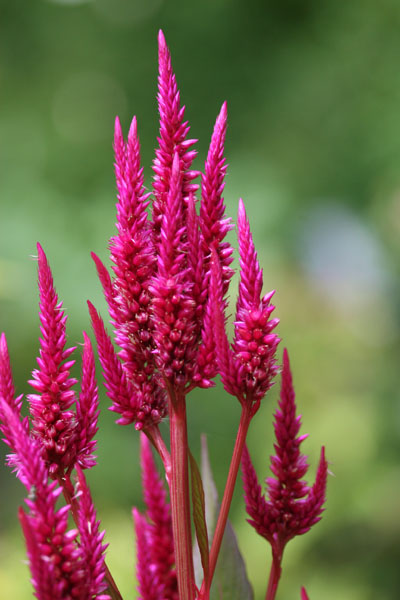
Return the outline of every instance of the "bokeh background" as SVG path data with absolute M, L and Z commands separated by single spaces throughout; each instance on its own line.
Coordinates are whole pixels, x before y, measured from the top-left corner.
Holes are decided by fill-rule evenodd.
M 327 507 L 323 520 L 308 534 L 288 544 L 279 598 L 298 598 L 301 584 L 306 586 L 311 598 L 329 600 L 395 600 L 400 594 L 400 511 L 399 294 L 400 172 L 400 7 L 397 0 L 339 2 L 332 0 L 90 0 L 1 0 L 0 219 L 0 329 L 7 333 L 18 392 L 25 392 L 38 349 L 35 243 L 40 240 L 50 259 L 59 294 L 68 313 L 69 344 L 81 344 L 83 329 L 90 330 L 86 304 L 88 297 L 107 315 L 89 252 L 93 250 L 107 262 L 107 241 L 114 231 L 115 209 L 112 144 L 114 115 L 119 114 L 126 132 L 132 115 L 137 114 L 147 186 L 151 186 L 151 164 L 158 126 L 156 96 L 158 28 L 164 29 L 193 136 L 199 138 L 197 167 L 202 169 L 214 121 L 223 100 L 228 100 L 229 122 L 226 150 L 229 168 L 225 195 L 228 215 L 235 216 L 239 196 L 244 197 L 264 272 L 266 291 L 275 288 L 280 334 L 291 355 L 299 407 L 309 439 L 304 443 L 314 477 L 320 446 L 325 443 L 331 466 Z M 137 454 L 138 438 L 132 428 L 116 427 L 103 390 L 98 467 L 88 474 L 110 546 L 108 560 L 125 598 L 135 598 L 133 530 L 130 513 L 132 504 L 142 507 Z M 207 432 L 218 488 L 222 490 L 239 416 L 239 406 L 218 387 L 214 391 L 194 393 L 189 400 L 190 441 L 198 456 L 200 432 Z M 24 492 L 4 466 L 0 469 L 0 596 L 16 600 L 32 598 L 24 546 L 15 514 Z M 269 565 L 269 549 L 245 522 L 242 492 L 238 484 L 231 513 L 257 599 L 263 597 Z M 272 443 L 272 416 L 277 400 L 277 385 L 269 394 L 250 430 L 249 445 L 261 479 L 267 476 Z M 0 448 L 1 464 L 7 450 Z

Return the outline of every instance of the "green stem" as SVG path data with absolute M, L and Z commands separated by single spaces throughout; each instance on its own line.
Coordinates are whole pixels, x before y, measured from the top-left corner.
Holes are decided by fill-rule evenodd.
M 66 501 L 71 507 L 71 513 L 76 524 L 79 528 L 78 508 L 78 504 L 74 494 L 75 492 L 70 477 L 67 473 L 64 477 L 59 477 L 58 480 L 62 488 L 64 497 Z M 112 600 L 123 600 L 121 595 L 109 569 L 104 561 L 105 571 L 105 579 L 108 586 L 106 591 L 104 592 L 109 594 Z
M 170 437 L 171 461 L 170 492 L 174 545 L 179 595 L 179 600 L 194 600 L 195 586 L 192 550 L 191 525 L 189 493 L 188 464 L 188 446 L 185 396 L 176 394 L 170 390 L 169 397 Z
M 243 450 L 248 430 L 252 416 L 251 403 L 244 403 L 242 406 L 242 411 L 238 430 L 225 488 L 222 502 L 213 538 L 210 554 L 209 576 L 207 588 L 204 581 L 200 593 L 200 599 L 205 600 L 208 598 L 212 580 L 215 570 L 225 528 L 227 521 L 234 490 Z

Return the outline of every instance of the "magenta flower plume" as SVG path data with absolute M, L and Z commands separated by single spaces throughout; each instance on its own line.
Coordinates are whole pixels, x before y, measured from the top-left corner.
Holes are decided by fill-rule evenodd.
M 181 189 L 181 178 L 178 154 L 175 154 L 172 170 L 170 189 L 165 202 L 158 252 L 158 270 L 149 288 L 153 296 L 152 305 L 153 310 L 154 338 L 157 350 L 156 357 L 157 364 L 160 371 L 173 387 L 183 389 L 185 385 L 191 381 L 194 370 L 194 361 L 197 348 L 197 326 L 195 309 L 196 305 L 192 296 L 192 283 L 188 277 L 190 270 L 186 267 L 187 249 L 185 238 L 183 199 Z
M 163 600 L 161 587 L 158 580 L 154 575 L 151 569 L 151 554 L 149 544 L 149 524 L 145 516 L 140 513 L 135 507 L 132 511 L 136 536 L 137 561 L 136 566 L 137 578 L 138 582 L 139 600 Z
M 110 315 L 114 326 L 116 342 L 120 348 L 119 356 L 126 379 L 136 398 L 137 410 L 141 415 L 127 417 L 129 422 L 135 420 L 139 428 L 157 423 L 166 413 L 165 391 L 159 386 L 159 380 L 155 375 L 154 342 L 152 332 L 149 285 L 154 274 L 156 259 L 151 237 L 151 231 L 146 210 L 149 204 L 148 197 L 143 184 L 143 170 L 140 165 L 140 146 L 137 134 L 136 118 L 133 118 L 127 141 L 124 141 L 119 120 L 116 118 L 114 143 L 115 157 L 115 167 L 118 193 L 117 212 L 117 226 L 118 234 L 111 239 L 110 244 L 114 275 L 113 281 L 107 270 L 96 255 L 92 254 L 109 308 Z
M 85 332 L 83 332 L 84 340 L 84 345 L 82 357 L 81 391 L 76 403 L 76 415 L 78 423 L 77 432 L 77 463 L 83 468 L 89 468 L 96 465 L 96 458 L 94 454 L 97 442 L 93 439 L 98 430 L 99 403 L 98 398 L 98 389 L 95 374 L 95 364 L 92 346 L 89 338 Z
M 223 384 L 228 393 L 237 396 L 242 405 L 249 405 L 253 415 L 257 411 L 261 400 L 272 385 L 272 381 L 278 370 L 275 357 L 277 346 L 280 340 L 273 331 L 279 321 L 270 317 L 275 307 L 270 304 L 273 291 L 261 298 L 263 280 L 243 202 L 240 199 L 238 215 L 238 237 L 241 269 L 234 341 L 231 349 L 226 337 L 223 293 L 224 283 L 220 261 L 215 253 L 211 263 L 211 275 L 209 295 L 209 305 L 206 310 L 210 310 L 215 333 L 215 343 L 219 370 Z
M 280 320 L 269 318 L 275 307 L 270 304 L 273 292 L 261 297 L 263 282 L 262 271 L 259 265 L 243 201 L 239 199 L 238 222 L 238 234 L 240 261 L 241 268 L 235 327 L 235 336 L 233 346 L 237 368 L 237 377 L 243 396 L 254 401 L 253 411 L 257 411 L 260 401 L 272 384 L 272 380 L 278 371 L 275 356 L 279 338 L 273 331 Z
M 56 510 L 56 503 L 62 491 L 55 481 L 48 483 L 48 472 L 47 467 L 41 455 L 39 440 L 30 437 L 17 415 L 4 401 L 0 399 L 0 411 L 2 419 L 12 433 L 12 445 L 18 458 L 18 476 L 29 492 L 26 502 L 30 512 L 26 515 L 21 509 L 19 514 L 26 540 L 32 575 L 32 580 L 38 600 L 65 600 L 66 598 L 89 599 L 87 593 L 87 575 L 80 548 L 75 543 L 78 532 L 74 530 L 68 530 L 69 505 Z
M 202 387 L 210 387 L 211 381 L 218 372 L 213 322 L 213 305 L 207 297 L 209 293 L 211 258 L 211 248 L 215 250 L 220 264 L 221 272 L 223 308 L 226 307 L 225 295 L 228 290 L 230 280 L 233 274 L 231 267 L 233 248 L 228 242 L 224 241 L 225 236 L 233 227 L 231 219 L 225 217 L 225 207 L 222 195 L 224 187 L 224 179 L 227 167 L 224 156 L 224 147 L 227 119 L 227 106 L 225 101 L 216 121 L 205 165 L 205 171 L 202 175 L 202 196 L 200 210 L 200 219 L 203 254 L 203 280 L 202 293 L 197 300 L 201 307 L 207 302 L 205 307 L 202 331 L 202 342 L 200 346 L 196 362 L 196 380 L 201 382 Z
M 303 586 L 301 589 L 301 600 L 309 600 L 309 597 L 307 593 L 305 588 Z
M 125 425 L 133 422 L 137 419 L 139 408 L 139 404 L 138 399 L 133 392 L 132 386 L 127 381 L 120 362 L 116 354 L 111 340 L 105 328 L 103 321 L 93 305 L 88 300 L 88 305 L 93 328 L 97 343 L 100 362 L 102 366 L 107 394 L 114 404 L 109 409 L 122 415 L 118 422 Z
M 58 301 L 50 268 L 43 250 L 38 243 L 38 266 L 40 321 L 41 321 L 40 356 L 37 360 L 39 368 L 33 371 L 33 379 L 28 382 L 38 392 L 28 396 L 32 418 L 33 434 L 39 437 L 41 441 L 43 456 L 52 476 L 57 476 L 73 465 L 75 459 L 77 435 L 75 414 L 69 410 L 75 401 L 75 395 L 72 386 L 77 383 L 76 379 L 70 377 L 70 369 L 75 361 L 68 359 L 76 347 L 65 349 L 66 339 L 65 323 L 67 319 L 62 309 L 62 302 Z
M 29 430 L 28 418 L 26 417 L 22 420 L 21 413 L 22 401 L 23 395 L 16 396 L 11 367 L 7 343 L 6 337 L 3 332 L 0 337 L 0 396 L 3 400 L 18 417 L 22 422 L 27 431 Z M 9 431 L 7 423 L 3 421 L 0 428 L 4 436 L 3 440 L 13 451 L 13 436 L 11 431 Z M 11 454 L 7 457 L 7 462 L 12 467 L 17 467 L 16 456 L 17 455 Z
M 316 523 L 320 520 L 326 494 L 327 472 L 327 462 L 322 448 L 320 461 L 314 485 L 310 488 L 303 479 L 308 469 L 306 458 L 300 451 L 300 445 L 307 435 L 298 436 L 301 423 L 300 416 L 296 416 L 296 406 L 288 355 L 285 349 L 283 359 L 282 382 L 279 408 L 275 414 L 275 430 L 276 442 L 274 446 L 276 454 L 271 457 L 271 467 L 274 477 L 267 479 L 269 501 L 264 498 L 247 449 L 243 452 L 242 466 L 246 508 L 250 518 L 249 522 L 259 534 L 268 540 L 271 545 L 274 557 L 280 560 L 286 543 L 295 536 L 306 533 Z
M 224 149 L 227 121 L 227 104 L 224 102 L 216 121 L 205 165 L 205 171 L 202 175 L 202 197 L 200 209 L 200 219 L 204 250 L 209 262 L 211 246 L 216 249 L 222 270 L 223 296 L 227 293 L 229 282 L 233 274 L 231 267 L 233 248 L 228 242 L 223 241 L 227 234 L 233 227 L 231 220 L 225 216 L 225 207 L 222 195 L 225 186 L 224 179 L 227 168 L 224 156 Z
M 103 544 L 105 531 L 100 532 L 100 523 L 97 519 L 96 512 L 90 492 L 81 469 L 77 465 L 78 487 L 80 493 L 78 513 L 78 526 L 80 537 L 80 546 L 82 553 L 82 559 L 86 567 L 86 573 L 89 590 L 88 598 L 94 598 L 104 600 L 111 598 L 107 595 L 101 593 L 108 587 L 105 581 L 105 575 L 106 571 L 104 555 L 109 544 Z
M 145 502 L 147 509 L 145 515 L 147 522 L 147 541 L 149 550 L 150 562 L 147 566 L 151 570 L 159 585 L 161 592 L 160 598 L 168 598 L 172 600 L 178 600 L 177 581 L 174 566 L 175 562 L 174 553 L 171 512 L 163 482 L 158 473 L 147 437 L 141 433 L 141 452 L 142 484 Z
M 158 103 L 160 118 L 160 131 L 158 139 L 159 146 L 156 150 L 156 157 L 153 164 L 154 178 L 153 186 L 155 198 L 152 211 L 153 225 L 156 243 L 158 242 L 163 219 L 164 206 L 169 191 L 173 160 L 176 153 L 179 158 L 180 170 L 183 174 L 181 182 L 181 191 L 184 198 L 188 196 L 190 192 L 195 192 L 199 186 L 191 182 L 198 176 L 198 171 L 191 171 L 190 167 L 197 152 L 191 148 L 197 140 L 185 139 L 190 129 L 187 122 L 183 121 L 185 108 L 180 106 L 180 94 L 177 86 L 175 74 L 173 73 L 170 54 L 162 30 L 158 34 L 159 49 Z

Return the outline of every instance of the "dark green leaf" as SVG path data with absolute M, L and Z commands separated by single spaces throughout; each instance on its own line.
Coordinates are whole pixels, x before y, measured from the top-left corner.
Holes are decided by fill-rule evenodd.
M 190 464 L 191 478 L 192 503 L 193 509 L 193 517 L 197 541 L 200 553 L 205 582 L 208 580 L 209 572 L 209 552 L 208 537 L 205 513 L 205 500 L 201 474 L 195 459 L 189 449 L 188 451 Z

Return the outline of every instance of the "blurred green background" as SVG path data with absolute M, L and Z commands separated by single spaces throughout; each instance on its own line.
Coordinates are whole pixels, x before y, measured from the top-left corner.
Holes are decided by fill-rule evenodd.
M 157 32 L 161 26 L 166 36 L 192 135 L 199 139 L 197 168 L 202 168 L 215 118 L 224 99 L 228 100 L 229 122 L 226 150 L 229 168 L 225 195 L 228 215 L 235 216 L 239 196 L 244 197 L 264 272 L 265 290 L 275 289 L 280 336 L 290 352 L 304 432 L 311 433 L 303 448 L 311 462 L 310 477 L 314 476 L 320 446 L 325 443 L 334 476 L 329 479 L 327 510 L 323 519 L 310 533 L 288 544 L 279 598 L 296 599 L 303 584 L 313 600 L 396 600 L 400 593 L 400 529 L 399 277 L 400 188 L 400 6 L 397 0 L 338 2 L 334 0 L 88 0 L 0 0 L 1 145 L 0 328 L 7 334 L 18 392 L 25 392 L 38 349 L 38 330 L 35 245 L 39 239 L 50 259 L 59 295 L 69 315 L 69 344 L 81 344 L 83 329 L 90 329 L 85 299 L 89 298 L 107 315 L 89 252 L 93 250 L 107 261 L 107 241 L 114 232 L 115 208 L 112 143 L 114 115 L 119 114 L 126 132 L 133 114 L 137 115 L 147 186 L 151 186 L 151 164 L 158 127 L 156 100 Z M 134 598 L 134 540 L 130 511 L 132 504 L 142 507 L 137 454 L 138 438 L 132 428 L 116 427 L 102 388 L 101 430 L 99 434 L 99 466 L 88 475 L 109 543 L 109 563 L 126 598 Z M 189 400 L 190 440 L 198 456 L 200 433 L 206 431 L 218 486 L 221 493 L 239 416 L 239 405 L 218 387 L 213 392 L 194 392 Z M 1 465 L 0 536 L 0 587 L 1 597 L 22 600 L 32 597 L 24 546 L 15 514 L 24 492 L 11 473 Z M 245 521 L 241 488 L 238 484 L 231 513 L 257 599 L 264 597 L 270 550 Z M 277 400 L 277 386 L 268 394 L 251 429 L 248 443 L 261 479 L 267 476 L 272 443 L 272 416 Z M 2 465 L 7 450 L 0 448 Z

